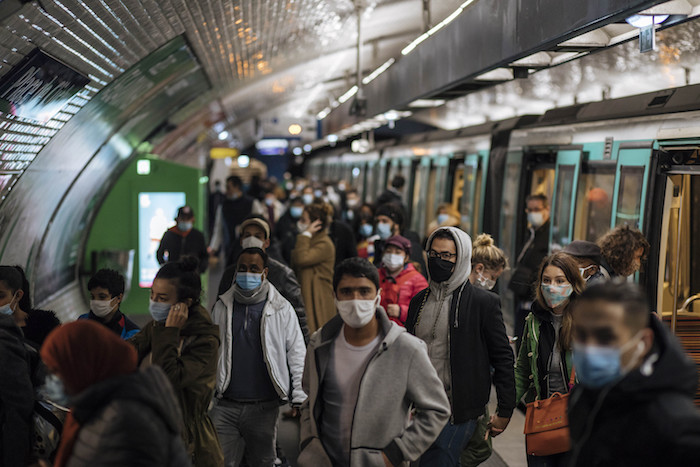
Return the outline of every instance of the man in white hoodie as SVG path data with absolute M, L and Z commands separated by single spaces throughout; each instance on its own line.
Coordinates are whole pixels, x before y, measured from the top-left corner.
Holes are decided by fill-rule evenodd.
M 216 387 L 217 402 L 211 414 L 223 450 L 226 467 L 239 466 L 244 454 L 250 467 L 270 467 L 275 461 L 275 434 L 280 404 L 290 402 L 297 409 L 306 398 L 301 384 L 305 355 L 304 341 L 294 309 L 268 281 L 267 256 L 261 248 L 245 248 L 239 256 L 234 282 L 230 289 L 220 296 L 212 312 L 212 321 L 219 325 L 221 342 Z
M 433 232 L 427 241 L 429 288 L 422 291 L 413 298 L 409 307 L 406 329 L 427 343 L 429 356 L 445 388 L 452 408 L 452 418 L 435 442 L 421 458 L 421 466 L 451 467 L 459 464 L 460 453 L 472 435 L 488 401 L 491 387 L 491 368 L 494 368 L 493 381 L 496 388 L 498 403 L 497 412 L 491 418 L 488 431 L 495 437 L 506 428 L 516 404 L 515 397 L 514 361 L 500 310 L 500 300 L 496 294 L 472 286 L 469 281 L 472 245 L 469 235 L 456 227 L 444 227 Z

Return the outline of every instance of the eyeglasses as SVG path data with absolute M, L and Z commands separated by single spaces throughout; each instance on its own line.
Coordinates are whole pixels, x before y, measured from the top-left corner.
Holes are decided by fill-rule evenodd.
M 438 252 L 432 249 L 428 251 L 428 256 L 432 258 L 439 258 L 446 261 L 449 261 L 457 256 L 457 254 L 456 253 L 444 252 Z

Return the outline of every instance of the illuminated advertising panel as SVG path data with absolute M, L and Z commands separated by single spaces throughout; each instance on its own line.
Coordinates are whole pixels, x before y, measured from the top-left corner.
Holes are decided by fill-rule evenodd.
M 143 192 L 138 194 L 138 227 L 139 287 L 144 288 L 150 288 L 157 272 L 160 267 L 156 257 L 156 253 L 164 233 L 171 227 L 175 225 L 174 219 L 178 208 L 186 204 L 186 197 L 184 192 Z

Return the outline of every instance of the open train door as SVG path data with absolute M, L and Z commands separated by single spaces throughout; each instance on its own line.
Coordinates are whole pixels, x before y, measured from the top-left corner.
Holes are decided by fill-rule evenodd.
M 556 251 L 568 245 L 573 239 L 576 204 L 577 188 L 582 159 L 582 148 L 573 148 L 571 149 L 562 149 L 557 152 L 556 161 L 555 186 L 551 210 L 550 251 Z
M 658 258 L 658 268 L 649 268 L 656 271 L 656 278 L 649 278 L 648 284 L 656 283 L 656 308 L 663 320 L 679 339 L 684 349 L 700 369 L 700 296 L 700 243 L 695 241 L 700 237 L 700 141 L 680 143 L 676 142 L 664 144 L 661 152 L 655 192 L 651 199 L 655 198 L 651 214 L 654 219 L 646 223 L 650 226 L 652 249 L 658 244 L 658 255 L 652 250 L 651 260 Z M 700 386 L 695 397 L 696 405 L 700 405 Z

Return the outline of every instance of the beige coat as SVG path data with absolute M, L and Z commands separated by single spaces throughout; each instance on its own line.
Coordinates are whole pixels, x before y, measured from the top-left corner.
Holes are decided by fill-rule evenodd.
M 303 299 L 307 309 L 307 320 L 310 334 L 314 332 L 335 315 L 334 293 L 332 284 L 335 259 L 335 246 L 325 230 L 315 234 L 310 238 L 302 234 L 298 235 L 295 247 L 291 254 L 291 262 L 301 286 Z

